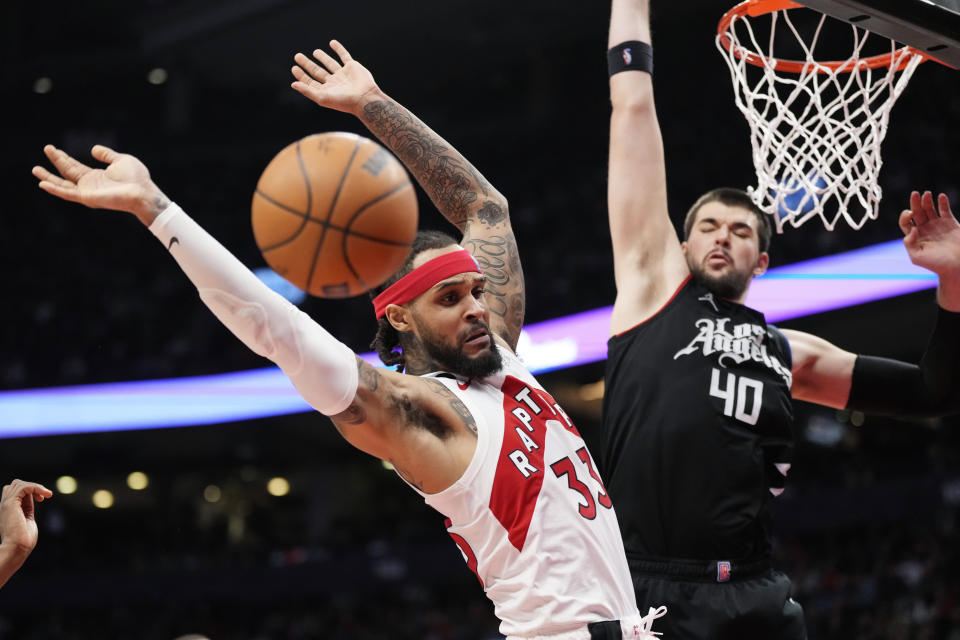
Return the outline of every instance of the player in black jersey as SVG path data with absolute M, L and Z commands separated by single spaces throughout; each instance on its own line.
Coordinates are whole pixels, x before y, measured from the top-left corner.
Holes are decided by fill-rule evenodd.
M 663 149 L 653 98 L 648 0 L 613 0 L 609 38 L 610 92 L 612 104 L 608 198 L 617 294 L 612 316 L 601 442 L 591 443 L 616 506 L 639 605 L 665 603 L 671 613 L 659 629 L 665 638 L 805 638 L 802 608 L 789 597 L 790 580 L 770 567 L 769 501 L 782 491 L 793 449 L 791 398 L 876 413 L 926 415 L 960 411 L 960 228 L 945 196 L 914 195 L 899 221 L 911 261 L 940 275 L 938 323 L 920 366 L 850 353 L 812 335 L 770 327 L 761 313 L 743 305 L 751 279 L 766 271 L 770 221 L 741 190 L 717 189 L 698 199 L 685 219 L 685 242 L 679 242 L 668 215 Z

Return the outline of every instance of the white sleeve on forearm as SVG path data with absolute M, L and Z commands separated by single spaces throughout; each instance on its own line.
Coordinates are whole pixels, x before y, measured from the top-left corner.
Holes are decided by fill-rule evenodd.
M 284 298 L 271 290 L 216 240 L 187 215 L 178 205 L 171 203 L 150 225 L 150 230 L 168 249 L 184 272 L 197 288 L 201 299 L 224 325 L 254 352 L 275 362 L 290 379 L 307 402 L 325 415 L 334 415 L 347 409 L 353 401 L 358 385 L 357 357 L 348 347 L 334 338 L 322 327 Z

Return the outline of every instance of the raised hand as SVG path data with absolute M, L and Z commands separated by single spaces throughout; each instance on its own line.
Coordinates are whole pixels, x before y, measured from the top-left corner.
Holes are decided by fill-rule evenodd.
M 22 565 L 37 544 L 38 538 L 38 529 L 35 519 L 35 503 L 50 497 L 54 494 L 45 487 L 37 483 L 14 480 L 9 484 L 4 486 L 0 495 L 0 586 L 4 585 L 7 581 Z
M 942 276 L 956 274 L 960 269 L 960 225 L 951 211 L 949 200 L 945 194 L 939 194 L 936 208 L 931 192 L 927 191 L 921 195 L 917 192 L 912 192 L 910 200 L 910 209 L 902 211 L 899 222 L 904 235 L 904 243 L 912 262 L 917 265 L 928 269 Z
M 34 501 L 42 501 L 47 498 L 52 497 L 53 493 L 45 487 L 37 483 L 19 480 L 13 480 L 10 484 L 3 487 L 0 497 L 0 535 L 4 544 L 11 544 L 23 551 L 29 552 L 35 547 L 38 537 L 38 531 L 34 514 Z
M 960 312 L 960 225 L 952 213 L 947 195 L 939 194 L 936 208 L 931 194 L 928 190 L 921 195 L 917 192 L 911 193 L 910 204 L 911 208 L 902 212 L 899 221 L 900 227 L 904 234 L 904 244 L 913 263 L 937 273 L 940 279 L 937 295 L 939 305 L 949 311 Z
M 75 159 L 65 152 L 51 145 L 45 145 L 44 153 L 59 173 L 59 176 L 40 166 L 33 166 L 32 174 L 40 180 L 38 187 L 57 197 L 90 207 L 130 212 L 136 215 L 147 224 L 164 207 L 167 200 L 152 181 L 147 167 L 133 155 L 119 153 L 105 146 L 95 145 L 90 152 L 93 158 L 107 164 L 107 168 L 92 168 Z
M 340 59 L 340 63 L 320 48 L 313 51 L 313 55 L 317 62 L 300 53 L 295 54 L 296 65 L 291 70 L 296 81 L 291 84 L 292 88 L 321 106 L 349 113 L 356 115 L 359 104 L 363 96 L 378 89 L 371 73 L 359 63 L 352 58 L 344 46 L 336 40 L 331 40 L 330 46 Z

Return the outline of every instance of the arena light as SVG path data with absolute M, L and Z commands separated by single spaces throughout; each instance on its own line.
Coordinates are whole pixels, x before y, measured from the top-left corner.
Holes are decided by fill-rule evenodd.
M 59 494 L 72 494 L 76 492 L 78 484 L 75 478 L 69 475 L 65 475 L 57 478 L 55 485 Z
M 279 497 L 286 496 L 290 491 L 290 485 L 288 480 L 283 477 L 274 477 L 268 480 L 266 487 L 269 494 L 275 497 Z
M 168 72 L 163 67 L 157 67 L 148 71 L 146 78 L 149 84 L 158 86 L 164 84 L 168 78 Z
M 275 367 L 210 376 L 0 392 L 0 438 L 200 425 L 266 417 L 310 410 L 285 376 Z M 938 283 L 935 275 L 911 264 L 901 241 L 893 241 L 845 253 L 775 268 L 753 283 L 746 303 L 764 312 L 768 321 L 774 322 L 932 288 Z M 517 351 L 535 374 L 605 359 L 611 306 L 526 326 Z M 380 367 L 379 360 L 373 352 L 360 355 L 368 362 Z
M 938 280 L 936 274 L 912 264 L 901 241 L 896 240 L 852 251 L 775 268 L 755 280 L 748 295 L 747 304 L 763 311 L 769 323 L 915 292 L 936 287 Z
M 126 479 L 127 485 L 130 489 L 137 491 L 143 490 L 148 486 L 149 482 L 148 476 L 144 473 L 139 471 L 129 473 Z
M 41 95 L 49 93 L 53 88 L 53 82 L 51 78 L 44 76 L 38 78 L 34 81 L 33 88 L 34 92 Z
M 114 503 L 114 496 L 109 490 L 100 489 L 93 493 L 91 500 L 96 507 L 100 509 L 108 509 L 112 507 Z

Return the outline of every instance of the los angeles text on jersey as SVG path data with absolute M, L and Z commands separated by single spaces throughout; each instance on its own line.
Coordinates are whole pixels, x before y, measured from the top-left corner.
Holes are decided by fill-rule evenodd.
M 700 318 L 694 323 L 698 332 L 688 345 L 674 354 L 674 360 L 701 350 L 704 357 L 719 353 L 717 363 L 723 367 L 727 366 L 728 361 L 739 364 L 749 360 L 764 365 L 783 378 L 788 387 L 792 384 L 792 372 L 774 355 L 770 354 L 764 341 L 767 331 L 765 326 L 752 323 L 740 323 L 728 327 L 730 318 Z

